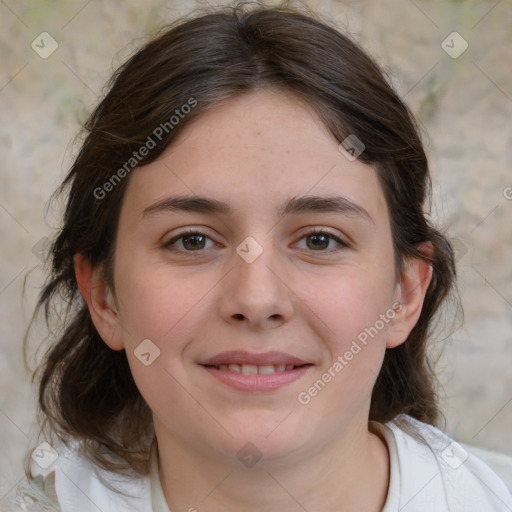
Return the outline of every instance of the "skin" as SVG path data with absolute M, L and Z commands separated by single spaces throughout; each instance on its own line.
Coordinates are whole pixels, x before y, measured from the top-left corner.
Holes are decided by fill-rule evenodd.
M 389 479 L 389 456 L 384 441 L 367 428 L 371 393 L 386 350 L 404 342 L 418 319 L 430 277 L 430 267 L 421 260 L 407 260 L 403 274 L 396 276 L 388 209 L 374 169 L 358 160 L 349 161 L 310 107 L 292 95 L 273 90 L 261 90 L 234 98 L 207 112 L 186 127 L 158 160 L 133 172 L 122 204 L 114 260 L 114 293 L 85 258 L 75 256 L 77 280 L 99 334 L 113 350 L 125 350 L 137 385 L 152 410 L 158 444 L 160 480 L 171 511 L 248 511 L 351 510 L 380 511 L 385 502 Z M 198 365 L 199 361 L 230 349 L 257 352 L 280 350 L 314 364 L 303 377 L 273 392 L 243 392 L 224 386 Z M 365 328 L 372 325 L 397 302 L 401 303 L 390 322 L 305 406 L 296 397 L 319 379 Z M 351 213 L 309 211 L 278 218 L 276 210 L 289 199 L 306 195 L 342 195 L 366 210 L 370 219 Z M 218 214 L 176 211 L 143 211 L 166 197 L 181 195 L 201 195 L 228 203 L 234 213 Z M 194 252 L 179 239 L 171 246 L 164 245 L 188 227 L 208 236 L 202 250 Z M 133 354 L 143 339 L 149 339 L 160 349 L 160 357 L 146 367 Z M 263 253 L 249 264 L 234 250 L 249 235 L 261 245 Z M 248 441 L 255 445 L 263 457 L 251 468 L 242 465 L 236 454 Z M 307 236 L 312 227 L 330 233 L 349 245 L 345 247 L 331 240 L 326 247 Z

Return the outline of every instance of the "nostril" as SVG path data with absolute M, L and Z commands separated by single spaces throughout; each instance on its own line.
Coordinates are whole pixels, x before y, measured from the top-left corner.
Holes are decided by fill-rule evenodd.
M 238 320 L 243 320 L 245 318 L 243 314 L 235 314 L 234 317 Z

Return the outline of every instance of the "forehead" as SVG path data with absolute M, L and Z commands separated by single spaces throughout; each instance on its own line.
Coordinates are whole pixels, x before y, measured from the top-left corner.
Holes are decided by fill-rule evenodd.
M 339 143 L 325 127 L 311 106 L 294 95 L 274 90 L 259 90 L 232 98 L 203 113 L 183 128 L 167 150 L 154 162 L 133 172 L 125 198 L 140 213 L 152 203 L 169 195 L 195 195 L 212 197 L 232 205 L 233 211 L 251 208 L 255 211 L 273 208 L 277 213 L 277 203 L 281 205 L 292 197 L 307 195 L 343 195 L 354 202 L 361 203 L 372 216 L 386 215 L 387 209 L 375 169 L 358 160 L 350 161 L 338 148 Z

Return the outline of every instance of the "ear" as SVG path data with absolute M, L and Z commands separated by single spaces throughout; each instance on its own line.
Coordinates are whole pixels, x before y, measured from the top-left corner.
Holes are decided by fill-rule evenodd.
M 391 323 L 386 344 L 386 348 L 393 348 L 403 343 L 416 324 L 420 316 L 425 296 L 432 277 L 432 268 L 430 264 L 419 258 L 409 258 L 405 263 L 405 267 L 398 283 L 395 295 L 395 303 L 399 304 L 395 309 L 395 315 Z M 425 242 L 419 246 L 420 252 L 430 257 L 433 252 L 433 246 L 431 242 Z
M 121 350 L 125 347 L 122 338 L 122 331 L 113 294 L 103 277 L 101 277 L 99 269 L 93 267 L 90 261 L 84 256 L 78 253 L 74 257 L 74 262 L 75 274 L 78 286 L 81 293 L 88 306 L 92 321 L 101 337 L 108 346 L 114 350 Z

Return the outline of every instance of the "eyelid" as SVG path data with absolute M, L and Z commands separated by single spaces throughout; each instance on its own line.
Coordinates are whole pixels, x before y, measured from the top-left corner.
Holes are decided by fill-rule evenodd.
M 168 243 L 173 240 L 175 240 L 183 236 L 194 234 L 202 235 L 207 237 L 213 240 L 214 236 L 209 234 L 212 230 L 206 226 L 198 225 L 196 226 L 189 226 L 178 228 L 167 233 L 161 238 L 165 240 L 164 245 Z M 170 233 L 173 233 L 172 236 L 168 237 Z

